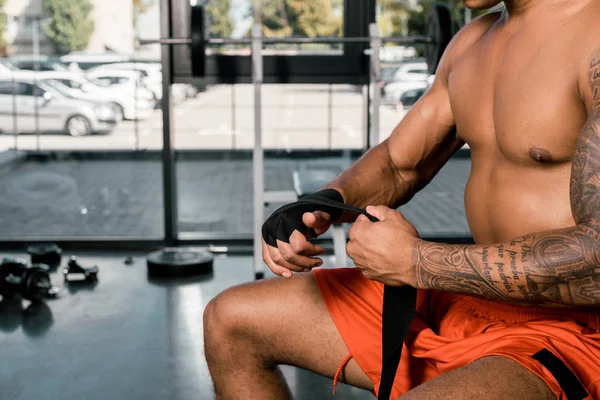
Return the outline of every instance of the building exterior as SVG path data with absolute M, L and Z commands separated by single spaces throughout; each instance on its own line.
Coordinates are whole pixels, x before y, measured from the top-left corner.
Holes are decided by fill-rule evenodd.
M 91 38 L 87 51 L 94 53 L 113 51 L 128 54 L 133 52 L 135 33 L 133 21 L 133 5 L 132 1 L 114 0 L 92 0 L 94 7 L 92 17 L 95 23 L 95 30 Z M 4 12 L 7 16 L 7 28 L 6 35 L 8 55 L 23 54 L 33 54 L 36 26 L 46 17 L 44 9 L 44 0 L 8 0 L 4 8 Z M 40 27 L 39 46 L 41 54 L 54 54 L 54 49 L 52 44 L 44 34 L 43 29 Z

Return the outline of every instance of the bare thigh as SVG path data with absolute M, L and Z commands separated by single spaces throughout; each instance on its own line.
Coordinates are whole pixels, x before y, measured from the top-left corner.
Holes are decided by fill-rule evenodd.
M 256 356 L 268 364 L 279 365 L 291 365 L 309 370 L 324 376 L 333 377 L 340 363 L 349 352 L 332 319 L 324 303 L 312 273 L 295 274 L 291 279 L 275 278 L 246 284 L 228 289 L 211 302 L 207 324 L 214 323 L 225 326 L 232 336 L 239 337 L 248 342 Z M 373 389 L 373 383 L 352 359 L 347 365 L 341 380 L 353 386 L 369 390 Z
M 401 397 L 402 400 L 426 400 L 449 399 L 456 400 L 471 399 L 502 400 L 508 399 L 517 400 L 537 400 L 556 399 L 556 397 L 544 381 L 520 364 L 508 358 L 497 356 L 489 356 L 475 361 L 463 367 L 444 374 L 421 385 Z

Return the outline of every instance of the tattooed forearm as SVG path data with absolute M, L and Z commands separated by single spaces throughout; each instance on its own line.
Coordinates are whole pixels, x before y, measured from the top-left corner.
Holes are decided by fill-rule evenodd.
M 419 242 L 416 254 L 417 285 L 421 288 L 459 292 L 496 300 L 535 303 L 589 306 L 600 306 L 600 50 L 588 65 L 589 98 L 586 102 L 588 110 L 588 119 L 581 133 L 572 164 L 570 187 L 571 208 L 576 223 L 574 227 L 528 235 L 506 243 L 487 246 L 453 245 Z
M 526 236 L 510 242 L 490 246 L 442 244 L 420 241 L 417 248 L 417 284 L 419 288 L 449 291 L 468 294 L 495 300 L 534 303 L 551 303 L 571 305 L 600 305 L 600 254 L 598 241 L 582 228 L 574 227 L 566 229 Z

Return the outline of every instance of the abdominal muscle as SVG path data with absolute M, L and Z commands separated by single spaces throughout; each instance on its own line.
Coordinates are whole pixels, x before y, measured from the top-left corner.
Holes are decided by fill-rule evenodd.
M 488 244 L 504 242 L 529 234 L 564 228 L 575 225 L 571 212 L 569 194 L 570 163 L 550 166 L 521 165 L 506 161 L 481 157 L 480 162 L 474 153 L 471 173 L 465 191 L 465 209 L 468 223 L 476 244 Z

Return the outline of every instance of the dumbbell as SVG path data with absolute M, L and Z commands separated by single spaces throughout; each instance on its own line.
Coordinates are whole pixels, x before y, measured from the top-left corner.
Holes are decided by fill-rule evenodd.
M 38 301 L 47 298 L 51 298 L 57 295 L 60 290 L 52 285 L 48 271 L 49 267 L 43 264 L 35 264 L 28 266 L 24 260 L 12 258 L 5 258 L 0 265 L 0 295 L 4 297 L 11 297 L 16 294 L 20 294 L 22 298 L 34 301 Z

